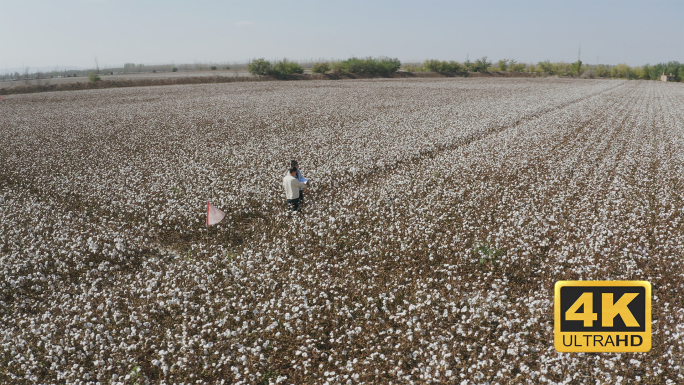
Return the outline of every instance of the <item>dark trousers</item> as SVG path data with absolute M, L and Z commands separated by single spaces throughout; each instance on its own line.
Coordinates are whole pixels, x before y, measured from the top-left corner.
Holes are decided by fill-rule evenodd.
M 303 191 L 301 188 L 299 191 L 299 198 L 300 202 L 298 203 L 304 203 Z
M 301 198 L 297 198 L 295 199 L 287 199 L 287 206 L 291 208 L 292 211 L 297 211 L 299 207 L 300 199 Z

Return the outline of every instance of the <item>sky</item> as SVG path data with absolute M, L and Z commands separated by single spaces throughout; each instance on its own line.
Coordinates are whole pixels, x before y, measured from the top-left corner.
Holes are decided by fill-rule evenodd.
M 374 56 L 397 57 L 403 62 L 417 62 L 429 59 L 465 61 L 487 56 L 490 60 L 511 59 L 530 64 L 545 60 L 572 62 L 577 60 L 580 47 L 582 62 L 589 64 L 627 64 L 632 66 L 677 60 L 684 63 L 684 0 L 666 1 L 595 0 L 591 1 L 522 0 L 416 1 L 392 0 L 299 1 L 121 0 L 0 0 L 0 69 L 69 66 L 95 68 L 95 59 L 101 68 L 122 66 L 126 62 L 150 64 L 209 62 L 246 62 L 252 58 L 308 60 Z

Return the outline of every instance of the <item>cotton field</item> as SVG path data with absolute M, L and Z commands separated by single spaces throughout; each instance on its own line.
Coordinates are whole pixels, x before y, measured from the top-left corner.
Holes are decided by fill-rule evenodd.
M 377 384 L 445 383 L 480 384 L 677 384 L 684 379 L 684 86 L 657 82 L 610 80 L 448 78 L 281 82 L 151 87 L 14 95 L 0 101 L 0 383 L 109 384 Z M 647 353 L 556 353 L 553 344 L 553 290 L 556 280 L 648 280 L 653 288 L 653 349 Z M 291 159 L 298 159 L 304 176 L 313 180 L 300 213 L 287 212 L 281 181 Z M 205 222 L 207 200 L 228 214 L 223 222 L 207 229 Z

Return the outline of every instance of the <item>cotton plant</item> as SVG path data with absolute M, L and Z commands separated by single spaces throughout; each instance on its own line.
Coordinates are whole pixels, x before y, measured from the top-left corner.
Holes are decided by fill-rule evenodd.
M 0 189 L 0 355 L 2 383 L 321 383 L 592 383 L 599 382 L 676 383 L 684 381 L 684 309 L 681 304 L 683 239 L 684 112 L 681 89 L 648 82 L 554 79 L 398 79 L 386 81 L 326 81 L 175 86 L 63 92 L 15 96 L 0 105 L 0 128 L 3 144 Z M 609 355 L 559 354 L 553 348 L 553 284 L 560 279 L 647 279 L 653 286 L 654 347 L 650 353 Z M 281 181 L 290 159 L 298 159 L 306 176 L 315 179 L 301 213 L 293 215 L 285 211 Z M 227 213 L 223 222 L 208 228 L 205 223 L 206 200 Z

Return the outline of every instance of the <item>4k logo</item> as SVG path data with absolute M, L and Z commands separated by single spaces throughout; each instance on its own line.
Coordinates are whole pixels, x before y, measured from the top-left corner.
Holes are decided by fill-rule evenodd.
M 560 352 L 648 352 L 651 348 L 651 285 L 645 281 L 558 281 L 555 286 L 555 327 L 554 339 L 555 349 Z

